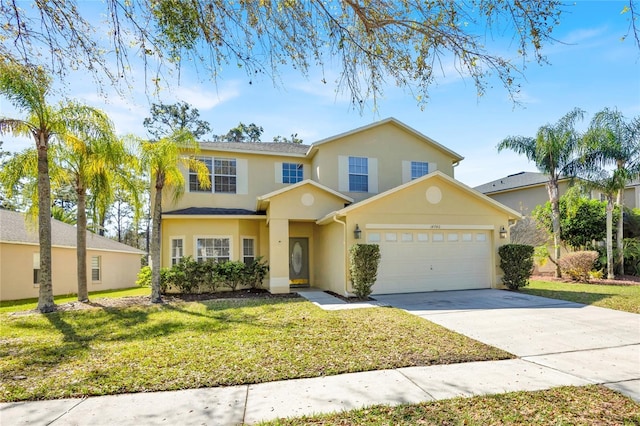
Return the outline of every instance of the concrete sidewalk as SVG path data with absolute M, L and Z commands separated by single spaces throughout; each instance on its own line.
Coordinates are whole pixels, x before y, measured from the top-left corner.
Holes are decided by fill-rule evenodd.
M 348 410 L 376 404 L 396 405 L 464 396 L 538 390 L 565 385 L 604 384 L 629 396 L 640 402 L 640 315 L 626 313 L 561 301 L 495 290 L 480 290 L 402 295 L 377 296 L 377 303 L 348 304 L 323 292 L 305 291 L 300 294 L 325 310 L 349 309 L 392 305 L 481 341 L 519 355 L 519 359 L 385 370 L 230 387 L 196 389 L 180 391 L 130 394 L 74 399 L 0 404 L 0 425 L 144 425 L 165 424 L 233 425 L 246 424 L 278 418 Z
M 585 385 L 593 382 L 522 360 L 509 360 L 407 368 L 347 374 L 317 378 L 272 382 L 262 384 L 165 392 L 127 394 L 87 398 L 0 404 L 0 424 L 5 425 L 169 425 L 173 424 L 228 425 L 250 424 L 265 420 L 347 410 L 378 404 L 396 405 L 456 397 L 524 390 L 537 390 L 564 385 Z

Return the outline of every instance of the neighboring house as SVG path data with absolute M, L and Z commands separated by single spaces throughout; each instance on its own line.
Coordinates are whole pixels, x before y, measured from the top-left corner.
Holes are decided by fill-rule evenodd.
M 38 297 L 39 289 L 39 241 L 37 224 L 29 222 L 24 214 L 0 209 L 0 300 L 11 300 Z M 144 252 L 87 231 L 87 266 L 88 290 L 93 291 L 131 287 L 135 285 L 136 277 L 140 267 L 140 259 Z M 52 281 L 54 295 L 77 293 L 76 230 L 74 226 L 52 219 Z
M 548 181 L 548 175 L 542 173 L 530 172 L 522 172 L 513 174 L 476 187 L 474 189 L 503 204 L 525 215 L 529 215 L 536 206 L 546 203 L 549 199 L 548 193 L 546 185 Z M 636 180 L 627 185 L 624 196 L 624 205 L 630 208 L 640 208 L 640 181 Z M 565 194 L 571 183 L 571 178 L 564 178 L 559 181 L 559 191 L 560 195 Z M 591 191 L 591 197 L 597 199 L 603 200 L 605 198 L 597 191 Z
M 310 286 L 345 294 L 351 293 L 348 269 L 348 249 L 356 243 L 380 244 L 382 257 L 373 294 L 499 287 L 501 275 L 497 248 L 508 241 L 507 232 L 510 222 L 520 218 L 519 213 L 454 180 L 454 167 L 464 158 L 392 117 L 309 145 L 282 143 L 202 143 L 200 157 L 211 170 L 211 189 L 203 189 L 194 174 L 184 170 L 187 186 L 184 196 L 177 203 L 165 197 L 162 220 L 162 266 L 171 266 L 187 255 L 199 261 L 208 259 L 251 261 L 261 255 L 269 262 L 270 272 L 266 285 L 272 293 L 289 292 L 293 287 Z

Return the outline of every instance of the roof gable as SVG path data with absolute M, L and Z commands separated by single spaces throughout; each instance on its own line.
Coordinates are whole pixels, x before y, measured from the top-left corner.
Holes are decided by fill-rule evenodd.
M 523 216 L 514 210 L 467 186 L 445 174 L 439 171 L 435 171 L 420 178 L 416 179 L 372 197 L 346 207 L 340 210 L 330 213 L 316 222 L 319 224 L 325 224 L 332 220 L 334 216 L 343 216 L 354 210 L 365 207 L 382 199 L 407 189 L 413 186 L 418 185 L 430 180 L 438 179 L 443 180 L 461 191 L 461 192 L 506 214 L 511 218 L 519 219 Z
M 288 186 L 261 196 L 257 198 L 257 210 L 264 210 L 271 199 L 305 186 L 310 186 L 316 189 L 342 199 L 344 202 L 353 203 L 353 199 L 343 194 L 310 179 L 307 179 L 300 182 Z
M 310 148 L 310 152 L 319 149 L 322 145 L 335 142 L 345 138 L 349 136 L 383 126 L 392 125 L 406 132 L 411 134 L 418 139 L 430 145 L 440 151 L 451 157 L 453 164 L 464 159 L 464 157 L 449 149 L 432 139 L 407 125 L 392 117 L 390 117 L 383 120 L 364 126 L 336 135 L 321 140 L 313 143 Z

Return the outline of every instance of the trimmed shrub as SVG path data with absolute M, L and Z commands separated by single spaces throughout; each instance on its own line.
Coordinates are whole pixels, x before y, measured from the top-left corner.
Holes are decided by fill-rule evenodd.
M 245 271 L 245 281 L 244 285 L 248 285 L 253 289 L 257 289 L 262 288 L 263 281 L 269 271 L 269 267 L 266 261 L 263 260 L 262 256 L 256 258 L 253 262 L 246 266 Z
M 246 282 L 246 265 L 240 261 L 227 261 L 225 262 L 216 264 L 214 269 L 215 273 L 216 281 L 222 285 L 229 288 L 233 291 L 237 290 L 238 287 Z
M 502 280 L 504 284 L 510 289 L 515 290 L 528 285 L 530 277 L 533 271 L 533 263 L 534 247 L 529 245 L 513 244 L 507 244 L 499 247 L 498 252 L 500 256 L 500 266 L 504 273 Z
M 589 282 L 590 274 L 599 255 L 597 251 L 578 251 L 576 252 L 568 253 L 558 260 L 558 263 L 563 274 L 565 274 L 575 281 L 585 282 Z
M 367 298 L 371 293 L 371 289 L 377 278 L 378 266 L 381 258 L 379 246 L 376 244 L 355 244 L 349 249 L 350 257 L 350 272 L 352 285 L 357 296 L 361 298 Z

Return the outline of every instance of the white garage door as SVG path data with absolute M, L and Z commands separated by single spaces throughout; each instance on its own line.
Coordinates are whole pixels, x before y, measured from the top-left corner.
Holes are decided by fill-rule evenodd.
M 380 244 L 381 258 L 377 280 L 373 288 L 373 294 L 386 294 L 395 293 L 490 288 L 491 280 L 491 251 L 490 230 L 377 230 L 367 233 L 367 242 Z

